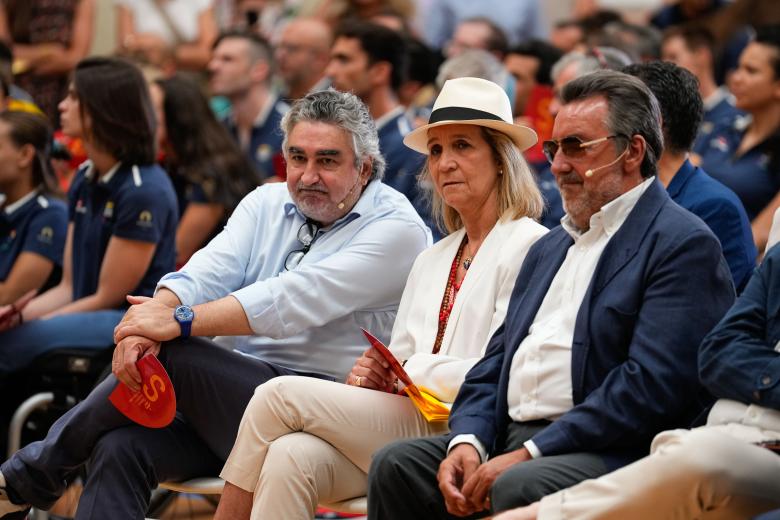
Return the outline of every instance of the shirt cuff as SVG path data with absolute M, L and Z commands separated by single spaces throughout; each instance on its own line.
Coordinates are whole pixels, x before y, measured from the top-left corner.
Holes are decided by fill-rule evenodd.
M 194 305 L 198 303 L 197 298 L 196 291 L 192 290 L 193 282 L 188 276 L 178 272 L 173 272 L 165 275 L 158 283 L 155 289 L 154 294 L 156 295 L 159 290 L 164 288 L 169 290 L 177 296 L 182 304 L 189 305 Z
M 481 462 L 484 463 L 487 459 L 487 454 L 486 450 L 479 439 L 474 434 L 458 434 L 450 442 L 447 451 L 448 456 L 450 452 L 457 444 L 470 444 L 476 449 L 480 457 Z
M 522 445 L 526 448 L 533 459 L 541 458 L 543 455 L 539 449 L 536 445 L 532 440 L 528 440 Z

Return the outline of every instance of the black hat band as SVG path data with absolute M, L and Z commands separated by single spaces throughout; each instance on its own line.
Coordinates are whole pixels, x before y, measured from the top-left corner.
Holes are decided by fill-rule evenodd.
M 486 119 L 506 122 L 497 115 L 487 112 L 475 109 L 464 107 L 443 107 L 432 112 L 427 124 L 433 124 L 442 121 L 457 120 L 461 120 L 465 121 L 470 120 Z

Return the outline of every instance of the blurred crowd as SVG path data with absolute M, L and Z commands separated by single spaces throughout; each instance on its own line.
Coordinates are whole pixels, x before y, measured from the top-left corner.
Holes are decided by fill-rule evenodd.
M 596 0 L 575 0 L 567 17 L 550 24 L 542 0 L 113 0 L 116 25 L 113 55 L 91 56 L 100 0 L 3 0 L 0 4 L 0 345 L 7 348 L 0 363 L 0 392 L 38 355 L 61 346 L 113 347 L 116 327 L 129 307 L 147 303 L 160 279 L 176 279 L 177 271 L 208 244 L 239 246 L 223 229 L 228 221 L 252 225 L 242 202 L 262 184 L 290 182 L 291 160 L 305 160 L 303 144 L 290 145 L 288 124 L 296 102 L 324 89 L 352 93 L 364 104 L 376 130 L 385 173 L 354 181 L 336 208 L 355 203 L 363 186 L 376 178 L 405 196 L 436 242 L 459 228 L 439 216 L 425 145 L 410 148 L 407 135 L 427 125 L 447 81 L 459 78 L 490 80 L 508 98 L 514 123 L 534 130 L 539 140 L 522 152 L 545 203 L 540 215 L 527 214 L 548 229 L 558 228 L 567 213 L 551 163 L 559 150 L 571 158 L 594 144 L 627 137 L 617 133 L 586 142 L 574 134 L 553 141 L 555 119 L 566 103 L 562 93 L 568 83 L 596 71 L 617 71 L 641 78 L 657 99 L 662 117 L 663 152 L 657 155 L 657 178 L 674 201 L 700 218 L 717 236 L 737 293 L 743 290 L 769 242 L 773 218 L 780 205 L 780 7 L 775 0 L 669 0 L 639 19 Z M 328 221 L 308 216 L 294 237 L 303 247 L 284 258 L 272 277 L 294 270 Z M 585 179 L 621 161 L 628 149 L 612 162 L 587 168 Z M 227 269 L 229 254 L 213 253 L 214 270 Z M 326 172 L 338 169 L 338 158 L 321 157 L 318 164 Z M 17 400 L 9 399 L 0 410 L 4 427 Z M 440 109 L 447 120 L 464 116 L 457 106 Z
M 182 218 L 177 257 L 179 265 L 214 232 L 252 185 L 285 178 L 278 123 L 291 102 L 311 91 L 331 87 L 356 93 L 369 107 L 382 137 L 382 150 L 390 164 L 385 182 L 407 195 L 430 225 L 424 194 L 415 179 L 423 158 L 400 143 L 407 131 L 426 122 L 436 94 L 447 79 L 474 75 L 503 85 L 512 102 L 516 121 L 536 129 L 540 143 L 551 134 L 557 90 L 572 77 L 565 64 L 575 63 L 578 71 L 621 67 L 629 63 L 663 59 L 688 69 L 697 77 L 705 109 L 692 160 L 737 193 L 749 215 L 758 247 L 765 242 L 778 188 L 777 161 L 771 152 L 778 135 L 777 99 L 756 100 L 748 73 L 738 73 L 739 59 L 756 26 L 780 21 L 777 7 L 770 1 L 680 0 L 647 13 L 648 23 L 627 22 L 618 10 L 605 9 L 594 0 L 576 0 L 570 16 L 550 26 L 539 0 L 466 2 L 455 0 L 115 0 L 115 53 L 137 64 L 151 82 L 158 82 L 152 93 L 157 106 L 159 159 L 173 179 Z M 89 53 L 95 31 L 97 0 L 30 1 L 6 0 L 0 13 L 0 63 L 5 107 L 43 113 L 56 130 L 52 158 L 60 189 L 66 192 L 76 167 L 87 158 L 80 139 L 61 133 L 58 103 L 65 97 L 75 65 Z M 173 77 L 198 88 L 180 87 L 193 96 L 206 96 L 215 114 L 247 158 L 253 170 L 202 168 L 202 157 L 225 153 L 221 131 L 202 130 L 204 114 L 184 113 L 172 105 L 192 106 L 176 98 L 166 102 L 171 118 L 164 119 L 164 82 Z M 536 173 L 548 205 L 541 220 L 549 227 L 556 226 L 564 210 L 539 144 L 525 154 Z M 199 227 L 205 225 L 210 232 L 194 231 L 194 213 Z M 219 202 L 208 213 L 197 205 Z M 188 202 L 194 202 L 193 215 L 185 216 Z M 172 98 L 187 96 L 173 87 Z

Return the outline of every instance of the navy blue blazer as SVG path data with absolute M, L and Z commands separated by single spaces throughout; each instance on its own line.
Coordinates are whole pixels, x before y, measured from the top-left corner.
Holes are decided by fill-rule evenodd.
M 702 221 L 673 202 L 657 180 L 649 186 L 623 224 L 604 249 L 577 316 L 573 340 L 571 371 L 574 407 L 531 439 L 545 456 L 584 451 L 603 453 L 609 466 L 614 468 L 646 453 L 653 435 L 662 430 L 688 426 L 711 400 L 698 384 L 697 351 L 701 340 L 735 301 L 732 280 L 717 239 Z M 527 255 L 516 282 L 505 322 L 490 340 L 485 356 L 467 375 L 454 404 L 449 423 L 452 435 L 474 433 L 491 453 L 501 453 L 508 423 L 507 391 L 512 358 L 529 329 L 542 302 L 573 241 L 563 228 L 557 227 L 536 242 Z
M 702 342 L 699 355 L 700 378 L 703 384 L 715 397 L 735 400 L 747 404 L 756 404 L 780 411 L 780 353 L 774 349 L 780 340 L 780 244 L 768 251 L 761 265 L 753 275 L 739 299 L 722 320 Z
M 742 291 L 755 268 L 757 252 L 753 239 L 751 226 L 741 202 L 734 192 L 699 168 L 686 160 L 676 173 L 666 190 L 673 200 L 702 219 L 710 228 L 720 241 L 724 256 L 730 268 L 733 280 L 739 294 Z

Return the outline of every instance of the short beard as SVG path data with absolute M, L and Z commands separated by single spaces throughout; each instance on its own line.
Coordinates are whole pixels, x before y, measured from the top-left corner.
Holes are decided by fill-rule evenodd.
M 605 182 L 595 191 L 583 191 L 580 195 L 573 200 L 568 200 L 563 191 L 561 191 L 563 206 L 565 211 L 569 216 L 576 227 L 583 233 L 589 230 L 590 224 L 590 218 L 595 214 L 600 211 L 603 206 L 622 195 L 621 188 L 621 181 L 620 177 L 615 177 L 609 182 Z

